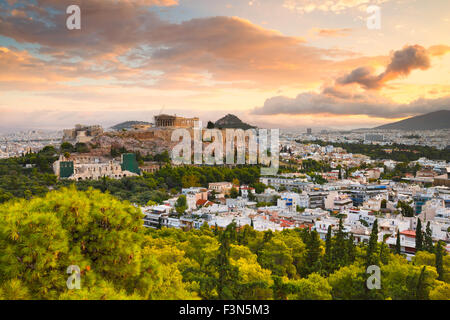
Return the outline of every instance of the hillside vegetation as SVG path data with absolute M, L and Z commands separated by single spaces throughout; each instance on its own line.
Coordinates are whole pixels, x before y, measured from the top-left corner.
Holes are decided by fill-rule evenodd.
M 174 229 L 150 230 L 142 226 L 142 214 L 137 207 L 98 190 L 79 191 L 72 187 L 50 192 L 46 196 L 25 200 L 13 200 L 0 205 L 0 298 L 5 299 L 450 299 L 450 261 L 439 244 L 431 252 L 421 251 L 410 264 L 403 256 L 392 253 L 384 244 L 377 243 L 373 233 L 368 244 L 356 246 L 340 227 L 335 237 L 328 236 L 326 242 L 320 241 L 317 232 L 297 229 L 278 232 L 258 232 L 249 226 L 239 229 L 232 223 L 224 230 L 213 230 L 205 225 L 199 230 L 185 231 Z M 378 265 L 381 269 L 381 290 L 368 290 L 365 283 L 369 275 L 365 272 L 368 265 Z M 69 290 L 66 284 L 68 278 L 67 267 L 77 265 L 81 271 L 81 288 Z

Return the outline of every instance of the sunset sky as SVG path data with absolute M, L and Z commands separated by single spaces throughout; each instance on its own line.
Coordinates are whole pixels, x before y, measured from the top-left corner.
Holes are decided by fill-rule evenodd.
M 450 1 L 446 0 L 225 0 L 0 0 L 0 132 L 27 128 L 56 129 L 71 127 L 77 123 L 109 126 L 127 120 L 153 121 L 153 116 L 160 112 L 185 116 L 198 116 L 205 121 L 218 119 L 231 112 L 250 124 L 278 128 L 350 128 L 371 127 L 423 113 L 450 108 Z M 81 30 L 68 30 L 66 26 L 66 7 L 75 3 L 81 7 Z M 367 29 L 366 20 L 371 15 L 365 11 L 368 5 L 379 5 L 381 9 L 381 30 Z

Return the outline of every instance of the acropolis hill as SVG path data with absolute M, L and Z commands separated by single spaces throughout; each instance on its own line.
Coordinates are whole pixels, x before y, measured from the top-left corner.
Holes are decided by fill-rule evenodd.
M 74 144 L 79 143 L 84 143 L 89 147 L 91 155 L 102 156 L 110 155 L 112 148 L 118 149 L 125 148 L 128 152 L 140 153 L 141 155 L 154 154 L 158 154 L 164 151 L 170 151 L 178 142 L 171 142 L 171 138 L 173 130 L 183 128 L 189 130 L 192 137 L 194 127 L 199 125 L 199 117 L 187 118 L 174 115 L 161 114 L 154 117 L 154 124 L 140 122 L 131 126 L 131 128 L 115 131 L 105 131 L 99 126 L 90 126 L 76 125 L 74 129 L 64 130 L 64 134 L 63 141 Z M 242 128 L 243 123 L 251 129 L 252 127 L 244 123 L 233 115 L 233 119 L 237 119 L 236 128 Z M 216 122 L 218 129 L 224 120 L 231 119 L 229 114 Z M 226 128 L 233 128 L 233 123 L 228 120 Z

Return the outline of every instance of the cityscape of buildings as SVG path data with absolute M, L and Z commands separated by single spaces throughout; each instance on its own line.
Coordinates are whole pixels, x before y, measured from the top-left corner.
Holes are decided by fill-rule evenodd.
M 22 131 L 4 134 L 0 134 L 0 159 L 3 158 L 16 157 L 31 152 L 36 152 L 49 145 L 58 146 L 61 144 L 62 132 L 58 131 L 31 130 L 27 131 Z
M 449 130 L 414 132 L 318 132 L 308 129 L 302 132 L 282 131 L 280 138 L 280 163 L 294 166 L 295 170 L 271 176 L 261 176 L 259 181 L 264 188 L 257 193 L 253 187 L 224 181 L 210 184 L 206 187 L 183 188 L 179 194 L 159 204 L 140 207 L 145 215 L 143 225 L 150 228 L 179 228 L 185 230 L 199 228 L 206 223 L 212 228 L 223 228 L 235 221 L 239 227 L 251 225 L 258 231 L 304 228 L 317 231 L 324 240 L 329 226 L 335 233 L 342 218 L 346 232 L 352 233 L 356 243 L 368 241 L 373 223 L 377 218 L 380 231 L 377 239 L 394 248 L 399 233 L 402 252 L 410 256 L 414 255 L 417 217 L 431 228 L 433 241 L 444 241 L 447 245 L 446 250 L 450 252 L 450 164 L 444 160 L 431 160 L 424 157 L 409 162 L 407 166 L 419 168 L 415 174 L 407 173 L 395 180 L 384 178 L 386 171 L 394 170 L 400 162 L 389 159 L 372 159 L 366 155 L 349 153 L 342 147 L 315 144 L 314 141 L 372 144 L 380 144 L 389 148 L 389 144 L 419 145 L 428 138 L 432 146 L 442 149 L 448 148 Z M 60 179 L 68 179 L 77 181 L 107 178 L 118 179 L 156 172 L 163 166 L 160 162 L 137 162 L 135 153 L 124 153 L 114 157 L 108 154 L 99 154 L 98 149 L 93 149 L 91 153 L 77 153 L 61 155 L 53 165 L 55 175 Z M 13 157 L 28 152 L 35 152 L 47 145 L 58 145 L 62 143 L 87 144 L 107 133 L 99 126 L 88 126 L 78 125 L 73 129 L 48 133 L 37 131 L 5 135 L 1 147 L 3 157 Z M 175 116 L 161 115 L 155 117 L 155 125 L 136 125 L 127 130 L 139 136 L 146 132 L 161 131 L 170 131 L 176 128 L 190 128 L 198 124 L 198 118 L 190 119 Z M 308 160 L 327 164 L 329 169 L 315 172 L 313 177 L 301 170 Z M 186 197 L 186 210 L 180 214 L 176 209 L 178 197 Z M 413 209 L 413 215 L 407 216 L 402 212 L 404 203 Z M 316 182 L 319 175 L 323 183 Z
M 319 173 L 326 182 L 322 184 L 315 183 L 312 177 L 304 173 L 295 172 L 260 178 L 260 182 L 266 186 L 263 192 L 257 194 L 254 189 L 245 185 L 235 186 L 229 182 L 212 183 L 206 188 L 191 188 L 182 190 L 182 194 L 186 195 L 188 206 L 187 211 L 181 217 L 175 212 L 176 197 L 161 204 L 142 208 L 145 214 L 144 225 L 151 228 L 170 227 L 188 230 L 201 227 L 205 222 L 212 228 L 224 228 L 233 221 L 239 226 L 253 225 L 256 230 L 282 230 L 288 228 L 307 228 L 318 231 L 320 237 L 324 240 L 329 226 L 336 232 L 342 217 L 346 232 L 353 234 L 356 243 L 368 241 L 373 223 L 377 218 L 380 229 L 378 236 L 379 243 L 383 241 L 391 247 L 395 246 L 399 231 L 402 251 L 410 257 L 415 253 L 415 235 L 417 218 L 421 218 L 424 224 L 430 223 L 433 240 L 447 243 L 446 250 L 450 252 L 450 163 L 443 161 L 435 161 L 423 158 L 410 162 L 410 166 L 421 166 L 415 176 L 406 175 L 399 182 L 381 178 L 384 171 L 394 169 L 399 162 L 387 159 L 376 160 L 364 155 L 347 153 L 343 148 L 296 143 L 297 136 L 288 134 L 280 142 L 291 152 L 280 154 L 280 161 L 297 161 L 300 167 L 303 160 L 325 161 L 331 165 L 331 171 Z M 402 214 L 401 203 L 406 203 L 412 207 L 414 214 L 409 217 Z M 230 194 L 232 187 L 239 191 L 239 196 L 231 199 Z M 363 165 L 367 169 L 359 169 Z
M 450 0 L 251 0 L 247 1 L 127 0 L 0 0 L 0 300 L 142 300 L 143 313 L 161 311 L 164 317 L 180 319 L 277 318 L 309 309 L 321 315 L 326 310 L 335 316 L 339 308 L 308 308 L 307 300 L 365 301 L 383 300 L 404 314 L 418 308 L 395 307 L 391 300 L 450 300 Z M 130 313 L 131 309 L 112 303 L 108 310 Z M 354 310 L 343 305 L 343 315 Z M 95 308 L 104 317 L 104 308 Z M 13 302 L 12 312 L 19 310 Z

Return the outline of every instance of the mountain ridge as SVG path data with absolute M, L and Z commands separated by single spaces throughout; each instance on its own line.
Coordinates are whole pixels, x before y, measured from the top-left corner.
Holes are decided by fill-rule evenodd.
M 109 128 L 111 129 L 119 131 L 123 129 L 130 129 L 135 125 L 148 125 L 152 124 L 150 122 L 142 121 L 126 121 L 115 125 Z
M 376 127 L 373 129 L 390 130 L 429 130 L 450 129 L 450 110 L 440 110 L 412 117 L 399 121 Z

